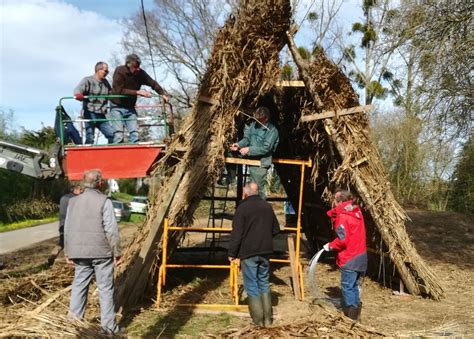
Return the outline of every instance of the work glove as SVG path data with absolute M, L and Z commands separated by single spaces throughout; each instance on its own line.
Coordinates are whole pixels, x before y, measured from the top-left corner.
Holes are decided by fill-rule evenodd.
M 326 243 L 323 247 L 324 250 L 328 252 L 331 251 L 331 246 L 330 248 L 329 243 Z
M 75 93 L 74 96 L 75 99 L 79 101 L 82 101 L 84 99 L 84 95 L 81 93 Z

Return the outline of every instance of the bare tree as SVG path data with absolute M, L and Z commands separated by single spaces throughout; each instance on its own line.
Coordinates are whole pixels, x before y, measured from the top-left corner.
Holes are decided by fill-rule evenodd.
M 337 21 L 340 10 L 344 0 L 330 0 L 312 1 L 304 6 L 302 1 L 294 0 L 292 3 L 292 7 L 295 13 L 298 9 L 302 11 L 302 16 L 296 24 L 298 29 L 306 31 L 312 35 L 312 39 L 307 41 L 303 41 L 302 46 L 298 48 L 301 56 L 306 60 L 310 60 L 315 51 L 322 48 L 327 55 L 334 57 L 333 49 L 337 48 L 336 40 L 342 35 L 342 28 Z M 291 54 L 289 50 L 285 48 L 283 57 L 282 78 L 286 80 L 294 79 L 297 75 L 296 69 L 291 60 Z
M 364 21 L 354 23 L 352 27 L 352 32 L 348 34 L 353 37 L 358 36 L 358 43 L 347 46 L 347 41 L 343 36 L 339 35 L 339 45 L 343 52 L 344 64 L 349 71 L 349 75 L 360 89 L 364 89 L 364 101 L 366 105 L 373 103 L 374 98 L 385 99 L 388 93 L 387 83 L 390 79 L 391 73 L 388 69 L 389 63 L 395 50 L 395 43 L 391 40 L 387 39 L 384 28 L 386 20 L 390 17 L 393 10 L 390 0 L 365 0 L 362 5 L 362 9 L 364 14 Z
M 386 77 L 395 105 L 401 109 L 402 115 L 384 117 L 385 121 L 377 125 L 379 141 L 388 168 L 395 193 L 403 201 L 422 201 L 429 202 L 432 208 L 443 209 L 447 206 L 447 179 L 453 169 L 457 145 L 472 127 L 472 118 L 470 114 L 472 104 L 472 91 L 469 60 L 471 52 L 469 48 L 469 27 L 472 23 L 472 6 L 468 2 L 452 1 L 414 1 L 403 1 L 398 7 L 391 10 L 383 25 L 384 37 L 393 55 L 389 63 L 394 72 L 387 72 Z
M 312 11 L 307 13 L 307 18 L 310 24 L 310 28 L 313 34 L 314 34 L 313 49 L 322 48 L 328 56 L 334 54 L 330 52 L 336 44 L 337 39 L 342 33 L 342 28 L 339 24 L 337 19 L 343 2 L 342 0 L 323 0 L 316 2 Z
M 214 39 L 215 33 L 227 14 L 232 9 L 232 2 L 224 0 L 196 0 L 192 1 L 180 0 L 156 0 L 152 9 L 145 11 L 145 18 L 142 12 L 137 13 L 125 22 L 126 30 L 122 43 L 126 50 L 138 52 L 149 65 L 152 65 L 146 31 L 145 19 L 147 23 L 154 64 L 158 69 L 167 71 L 158 78 L 172 78 L 172 94 L 181 108 L 190 108 L 198 84 L 206 69 L 206 64 Z
M 412 46 L 417 49 L 419 56 L 417 63 L 420 72 L 419 77 L 424 82 L 416 88 L 419 95 L 425 97 L 430 106 L 429 116 L 436 119 L 438 124 L 443 124 L 447 134 L 454 136 L 466 136 L 472 127 L 472 62 L 472 45 L 473 41 L 472 34 L 474 5 L 473 1 L 445 0 L 438 1 L 404 0 L 391 26 L 391 33 L 394 40 L 398 40 L 398 44 Z
M 17 138 L 18 136 L 15 120 L 14 111 L 12 110 L 5 111 L 2 109 L 0 109 L 0 140 L 6 140 L 10 141 Z

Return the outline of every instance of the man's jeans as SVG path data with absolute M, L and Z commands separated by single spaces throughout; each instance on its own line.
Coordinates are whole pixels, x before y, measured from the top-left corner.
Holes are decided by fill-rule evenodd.
M 92 121 L 90 122 L 86 122 L 85 125 L 86 137 L 85 144 L 92 144 L 94 141 L 94 135 L 96 126 L 102 133 L 108 141 L 108 143 L 112 143 L 114 134 L 112 126 L 109 121 Z M 85 119 L 108 119 L 104 114 L 99 114 L 91 112 L 86 110 L 83 115 Z
M 270 292 L 269 277 L 269 259 L 263 256 L 255 256 L 242 260 L 241 259 L 241 264 L 243 276 L 244 286 L 248 296 L 256 297 L 264 293 Z
M 117 333 L 119 329 L 116 323 L 115 314 L 115 307 L 113 299 L 114 291 L 114 282 L 113 278 L 114 266 L 114 262 L 113 258 L 105 258 L 101 259 L 73 259 L 75 266 L 75 273 L 72 285 L 71 299 L 70 303 L 69 316 L 78 319 L 83 319 L 87 301 L 89 285 L 95 271 L 96 283 L 99 293 L 101 320 L 101 325 L 104 330 L 113 333 Z
M 136 143 L 139 139 L 137 117 L 137 113 L 135 109 L 129 109 L 116 106 L 112 105 L 110 115 L 113 120 L 112 125 L 114 131 L 113 134 L 113 143 L 122 143 L 124 139 L 123 132 L 124 134 L 124 127 L 126 127 L 129 133 L 128 142 L 131 143 Z
M 359 281 L 361 277 L 362 277 L 364 273 L 341 268 L 341 282 L 343 302 L 343 306 L 347 307 L 351 306 L 354 307 L 358 307 L 360 302 L 359 287 Z

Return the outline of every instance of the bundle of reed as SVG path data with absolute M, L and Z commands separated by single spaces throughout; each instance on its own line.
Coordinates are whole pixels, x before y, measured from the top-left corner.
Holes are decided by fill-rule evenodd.
M 379 331 L 371 327 L 355 322 L 332 309 L 322 305 L 312 306 L 311 315 L 299 319 L 275 324 L 274 326 L 264 327 L 251 325 L 238 329 L 230 329 L 220 334 L 223 338 L 238 338 L 242 337 L 261 338 L 283 338 L 310 337 L 314 338 L 318 337 L 387 337 L 387 334 Z

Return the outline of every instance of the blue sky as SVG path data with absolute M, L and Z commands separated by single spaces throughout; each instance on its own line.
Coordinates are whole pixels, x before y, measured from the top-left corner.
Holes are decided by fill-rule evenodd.
M 123 33 L 121 19 L 128 17 L 141 10 L 141 0 L 0 0 L 0 109 L 4 111 L 13 110 L 15 118 L 15 128 L 39 129 L 43 125 L 52 126 L 54 122 L 54 109 L 60 97 L 72 95 L 73 89 L 84 76 L 93 74 L 93 67 L 97 61 L 107 61 L 113 70 L 117 60 L 121 63 L 125 54 L 120 44 Z M 343 24 L 354 22 L 357 18 L 354 8 L 357 0 L 346 0 L 342 9 Z M 76 114 L 80 111 L 80 104 L 72 100 L 65 103 L 66 109 L 69 113 Z M 153 5 L 153 0 L 144 0 L 145 8 L 150 9 Z M 307 7 L 303 5 L 312 1 L 302 1 L 300 12 L 305 14 Z M 300 32 L 298 40 L 304 38 L 304 32 Z M 166 80 L 162 85 L 167 88 Z
M 120 19 L 131 15 L 141 9 L 139 0 L 19 0 L 1 0 L 0 8 L 0 109 L 7 111 L 11 109 L 15 112 L 15 124 L 17 128 L 38 129 L 43 125 L 50 126 L 54 124 L 54 109 L 60 97 L 71 95 L 74 88 L 82 77 L 93 74 L 93 68 L 96 62 L 100 60 L 113 64 L 114 60 L 122 60 L 124 54 L 119 43 L 123 34 Z M 80 105 L 76 102 L 68 102 L 65 107 L 73 111 L 80 110 Z M 145 0 L 145 7 L 151 6 L 152 0 Z
M 99 13 L 111 19 L 120 19 L 133 13 L 139 10 L 141 11 L 141 0 L 67 0 L 63 1 L 70 4 L 85 11 L 91 11 Z M 153 0 L 144 0 L 145 9 L 151 9 L 153 2 Z

